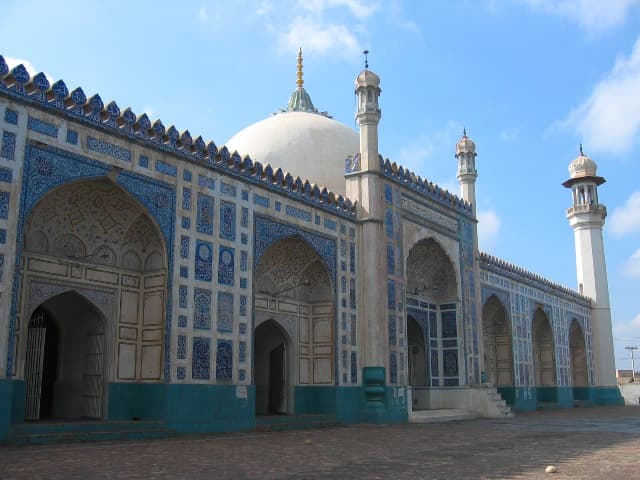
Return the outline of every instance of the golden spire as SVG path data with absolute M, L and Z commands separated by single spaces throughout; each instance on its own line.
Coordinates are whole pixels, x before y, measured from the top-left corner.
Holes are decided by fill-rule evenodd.
M 300 46 L 299 48 L 297 60 L 297 78 L 296 82 L 298 90 L 303 88 L 304 81 L 303 78 L 303 70 L 302 50 Z

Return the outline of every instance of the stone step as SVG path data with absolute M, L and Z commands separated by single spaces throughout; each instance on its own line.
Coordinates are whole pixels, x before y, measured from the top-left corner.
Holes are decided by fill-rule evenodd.
M 409 417 L 409 423 L 437 423 L 453 421 L 469 420 L 477 418 L 478 416 L 469 411 L 464 409 L 435 409 L 433 410 L 414 410 Z

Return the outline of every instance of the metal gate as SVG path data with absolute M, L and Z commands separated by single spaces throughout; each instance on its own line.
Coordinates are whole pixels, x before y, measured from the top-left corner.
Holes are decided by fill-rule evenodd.
M 46 332 L 46 316 L 42 310 L 37 310 L 33 315 L 29 323 L 27 339 L 25 374 L 26 392 L 26 398 L 25 419 L 30 420 L 35 420 L 39 419 L 40 409 L 44 355 Z
M 85 363 L 83 377 L 83 416 L 91 418 L 101 418 L 101 409 L 103 389 L 103 360 L 104 334 L 102 330 L 102 326 L 98 326 L 95 331 L 91 332 L 87 335 L 87 339 L 85 355 Z

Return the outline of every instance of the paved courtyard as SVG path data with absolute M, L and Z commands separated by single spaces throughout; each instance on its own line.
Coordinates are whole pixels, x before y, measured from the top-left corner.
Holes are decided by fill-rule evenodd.
M 232 434 L 202 437 L 185 437 L 157 440 L 38 446 L 0 446 L 0 479 L 151 479 L 275 478 L 304 479 L 326 478 L 393 479 L 399 478 L 446 479 L 602 479 L 611 480 L 640 478 L 640 407 L 608 407 L 550 411 L 521 414 L 510 420 L 477 420 L 439 424 L 340 427 L 306 431 Z M 556 465 L 558 473 L 545 474 L 546 465 Z

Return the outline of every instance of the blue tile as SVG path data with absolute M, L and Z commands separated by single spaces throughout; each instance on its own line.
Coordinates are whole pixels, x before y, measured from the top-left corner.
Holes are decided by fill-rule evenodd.
M 97 139 L 93 137 L 87 137 L 87 149 L 106 155 L 110 156 L 113 158 L 124 161 L 129 162 L 131 161 L 131 153 L 128 149 Z
M 220 238 L 231 241 L 235 241 L 236 235 L 236 207 L 234 203 L 225 201 L 220 201 L 220 229 L 219 234 Z
M 245 289 L 247 288 L 247 279 L 241 277 L 240 280 L 240 288 Z
M 9 168 L 1 167 L 0 168 L 0 181 L 3 182 L 8 183 L 12 183 L 13 170 Z
M 236 188 L 234 185 L 228 184 L 224 182 L 220 182 L 220 189 L 221 193 L 228 196 L 235 197 L 236 195 Z
M 248 252 L 246 251 L 241 251 L 240 254 L 240 271 L 245 272 L 247 271 L 248 267 Z
M 177 167 L 175 166 L 159 160 L 156 160 L 155 169 L 157 171 L 173 177 L 177 177 Z
M 265 197 L 258 194 L 254 193 L 254 204 L 267 208 L 270 208 L 270 201 L 268 197 Z
M 205 187 L 212 191 L 216 190 L 215 189 L 215 180 L 211 178 L 202 175 L 198 175 L 198 186 L 203 187 Z
M 217 330 L 220 332 L 232 332 L 233 330 L 234 295 L 232 293 L 224 292 L 218 292 L 217 322 Z
M 193 337 L 192 367 L 192 379 L 201 379 L 208 380 L 210 377 L 210 338 Z
M 148 168 L 149 164 L 149 158 L 145 155 L 140 155 L 138 161 L 138 162 L 141 167 Z
M 187 188 L 183 188 L 182 205 L 183 210 L 190 210 L 191 208 L 191 189 Z
M 177 338 L 177 342 L 176 355 L 177 359 L 186 359 L 187 343 L 187 337 L 184 335 L 178 335 Z
M 198 192 L 197 203 L 197 217 L 196 230 L 201 233 L 212 235 L 213 234 L 214 216 L 214 201 L 213 197 Z
M 190 237 L 183 235 L 181 236 L 180 247 L 180 257 L 184 259 L 188 258 L 189 256 L 190 242 Z
M 187 182 L 191 182 L 192 180 L 192 174 L 190 170 L 185 169 L 183 172 L 183 180 Z
M 189 229 L 190 227 L 190 218 L 186 216 L 183 216 L 181 220 L 181 225 L 183 229 Z
M 211 329 L 211 291 L 200 288 L 194 288 L 194 308 L 193 329 L 202 329 L 207 330 Z
M 233 248 L 224 246 L 219 246 L 218 277 L 218 283 L 222 285 L 227 285 L 234 286 L 234 256 L 235 252 Z
M 178 327 L 181 328 L 187 328 L 187 324 L 188 320 L 186 315 L 179 315 L 178 318 Z
M 239 310 L 240 316 L 246 316 L 247 314 L 247 296 L 245 295 L 240 295 L 240 303 Z
M 10 192 L 0 191 L 0 219 L 8 219 L 10 199 Z
M 248 208 L 244 207 L 242 207 L 241 212 L 241 227 L 244 228 L 248 228 L 249 222 L 249 212 Z
M 18 121 L 18 113 L 15 111 L 11 109 L 7 108 L 5 111 L 5 122 L 10 124 L 17 125 Z
M 184 380 L 186 377 L 186 368 L 180 366 L 176 368 L 176 378 L 179 380 Z
M 311 213 L 307 211 L 298 208 L 291 205 L 286 205 L 285 209 L 285 213 L 290 216 L 309 222 L 311 221 Z
M 66 135 L 66 142 L 70 144 L 76 145 L 78 144 L 79 136 L 77 131 L 70 129 L 68 129 Z
M 225 340 L 217 340 L 216 365 L 216 380 L 232 380 L 233 353 L 231 341 Z
M 0 157 L 10 160 L 14 160 L 16 141 L 16 135 L 10 132 L 4 131 L 2 139 L 2 145 L 0 149 Z
M 56 138 L 58 133 L 58 128 L 57 126 L 45 121 L 29 116 L 28 118 L 27 127 L 28 129 L 51 137 Z
M 242 190 L 242 197 L 241 197 L 243 201 L 248 201 L 249 194 L 248 190 Z
M 188 290 L 187 286 L 183 285 L 179 286 L 179 307 L 182 308 L 187 308 L 187 300 Z
M 188 278 L 188 267 L 186 266 L 181 266 L 180 265 L 179 270 L 180 277 L 184 278 Z
M 197 240 L 195 250 L 195 279 L 205 281 L 211 282 L 212 278 L 213 254 L 213 248 L 212 243 L 200 240 Z

